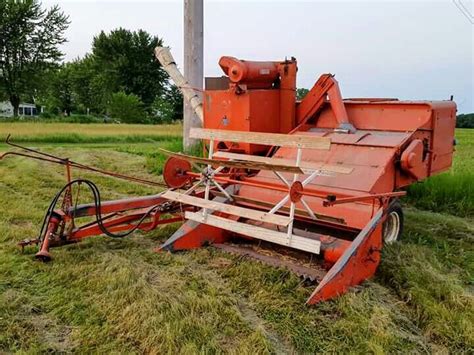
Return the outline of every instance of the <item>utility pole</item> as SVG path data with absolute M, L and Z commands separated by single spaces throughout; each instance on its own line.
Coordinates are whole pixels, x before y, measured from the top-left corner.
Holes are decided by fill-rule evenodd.
M 184 0 L 184 76 L 192 88 L 202 90 L 203 86 L 203 0 Z M 198 142 L 189 138 L 190 129 L 196 127 L 202 127 L 202 122 L 196 115 L 191 106 L 184 100 L 183 135 L 183 144 L 185 149 L 188 149 Z M 202 100 L 202 94 L 200 96 Z

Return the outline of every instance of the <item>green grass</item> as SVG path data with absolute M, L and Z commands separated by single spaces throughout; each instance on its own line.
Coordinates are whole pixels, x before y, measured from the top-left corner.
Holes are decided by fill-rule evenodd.
M 456 149 L 454 163 L 449 172 L 434 176 L 423 182 L 410 186 L 408 198 L 409 202 L 419 208 L 442 212 L 446 212 L 460 216 L 465 216 L 474 217 L 474 129 L 456 129 L 456 138 L 458 142 Z
M 304 302 L 314 287 L 304 287 L 294 274 L 249 260 L 238 258 L 210 248 L 174 254 L 155 254 L 152 249 L 166 239 L 178 226 L 172 225 L 149 233 L 119 240 L 100 237 L 53 250 L 55 261 L 45 265 L 33 261 L 34 248 L 29 248 L 23 255 L 15 245 L 17 241 L 35 236 L 50 199 L 64 183 L 63 170 L 40 162 L 12 158 L 0 162 L 0 352 L 18 352 L 39 353 L 47 352 L 196 353 L 312 353 L 321 352 L 354 353 L 471 353 L 474 348 L 474 304 L 472 292 L 474 288 L 474 223 L 472 219 L 440 214 L 406 206 L 406 224 L 403 242 L 384 248 L 382 263 L 375 278 L 337 299 L 314 307 L 305 307 Z M 92 142 L 84 144 L 41 143 L 41 149 L 104 168 L 157 180 L 164 157 L 156 152 L 157 147 L 180 151 L 182 145 L 176 140 L 152 142 L 128 143 Z M 155 189 L 77 171 L 75 177 L 91 178 L 97 183 L 105 199 L 156 193 Z M 134 134 L 150 134 L 145 130 Z

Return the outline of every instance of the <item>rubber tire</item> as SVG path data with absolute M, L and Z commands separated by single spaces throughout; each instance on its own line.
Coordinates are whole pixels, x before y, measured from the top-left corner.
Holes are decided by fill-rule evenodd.
M 397 200 L 393 202 L 392 202 L 390 206 L 387 211 L 387 218 L 389 218 L 390 214 L 395 213 L 398 215 L 399 219 L 399 229 L 396 238 L 394 239 L 390 242 L 387 244 L 393 243 L 400 240 L 403 232 L 404 224 L 404 215 L 402 207 L 399 201 Z M 387 221 L 388 220 L 386 220 L 383 225 L 383 232 L 382 237 L 384 245 L 388 243 L 385 240 L 385 229 Z

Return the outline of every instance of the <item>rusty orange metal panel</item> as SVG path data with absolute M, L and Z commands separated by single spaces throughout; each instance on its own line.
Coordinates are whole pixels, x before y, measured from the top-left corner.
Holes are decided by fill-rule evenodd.
M 318 286 L 307 300 L 307 304 L 313 304 L 336 297 L 346 292 L 349 288 L 358 284 L 374 275 L 381 259 L 382 237 L 382 231 L 383 211 L 381 208 L 364 228 L 353 242 L 350 247 L 346 249 L 344 253 L 329 271 Z
M 369 130 L 392 131 L 399 131 L 403 132 L 410 131 L 414 131 L 417 129 L 431 129 L 431 121 L 432 107 L 430 102 L 422 102 L 416 103 L 400 101 L 363 103 L 347 101 L 345 104 L 350 122 L 358 129 Z M 327 106 L 321 113 L 317 122 L 317 127 L 328 128 L 333 128 L 337 127 L 337 122 L 333 112 Z
M 205 128 L 220 129 L 235 131 L 278 133 L 280 132 L 279 106 L 280 98 L 278 90 L 250 90 L 238 95 L 231 89 L 227 90 L 206 91 L 204 103 Z M 230 149 L 245 152 L 249 154 L 265 153 L 269 147 L 259 145 L 243 143 L 215 142 L 216 148 L 223 149 Z
M 433 112 L 433 123 L 432 127 L 433 131 L 431 146 L 432 153 L 431 160 L 430 175 L 444 171 L 450 168 L 452 164 L 452 159 L 454 148 L 454 140 L 456 109 L 456 104 L 451 101 L 447 101 L 442 104 L 437 103 L 434 111 Z
M 227 90 L 220 90 L 206 91 L 204 95 L 204 128 L 212 128 L 255 132 L 288 133 L 295 127 L 296 101 L 296 81 L 297 63 L 294 58 L 280 62 L 261 62 L 240 60 L 232 57 L 222 57 L 219 63 L 224 72 L 229 78 L 230 82 Z M 267 151 L 268 147 L 246 144 L 232 144 L 231 148 L 226 142 L 217 142 L 221 149 L 230 149 L 251 154 L 261 154 Z
M 280 133 L 288 133 L 296 126 L 296 108 L 295 104 L 296 100 L 296 75 L 297 69 L 296 60 L 292 59 L 291 61 L 287 61 L 279 64 L 280 84 L 279 90 L 280 96 L 280 113 L 279 115 L 280 125 L 279 129 Z

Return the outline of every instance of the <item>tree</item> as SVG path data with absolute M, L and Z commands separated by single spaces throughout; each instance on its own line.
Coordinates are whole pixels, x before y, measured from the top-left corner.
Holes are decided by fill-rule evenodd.
M 183 97 L 180 91 L 177 86 L 173 84 L 169 84 L 166 88 L 165 93 L 161 96 L 157 96 L 152 106 L 152 112 L 153 116 L 152 123 L 167 123 L 183 119 Z
M 143 106 L 143 103 L 137 95 L 131 94 L 127 94 L 124 92 L 119 92 L 111 95 L 110 102 L 108 108 L 109 115 L 113 118 L 120 119 L 121 122 L 128 123 L 147 123 L 147 116 Z
M 297 100 L 301 100 L 308 94 L 309 90 L 305 88 L 299 88 L 296 90 L 296 94 Z
M 68 117 L 76 106 L 75 94 L 73 90 L 72 73 L 72 64 L 68 63 L 62 65 L 59 69 L 51 72 L 48 79 L 48 83 L 46 104 L 49 108 L 53 108 L 55 111 L 64 112 Z
M 93 56 L 88 53 L 84 58 L 76 60 L 70 63 L 71 69 L 71 74 L 70 79 L 76 102 L 76 108 L 85 113 L 89 110 L 95 113 L 104 113 L 106 106 L 111 94 L 106 89 L 106 79 L 102 74 Z
M 461 114 L 457 116 L 456 125 L 457 128 L 474 128 L 474 113 L 469 113 L 471 114 Z
M 120 91 L 130 94 L 134 94 L 138 96 L 147 108 L 151 106 L 157 96 L 163 96 L 165 89 L 167 76 L 155 58 L 154 53 L 154 48 L 159 45 L 162 45 L 162 40 L 157 37 L 154 37 L 142 30 L 134 32 L 121 28 L 112 31 L 108 34 L 102 31 L 98 36 L 94 37 L 92 55 L 103 80 L 104 88 L 110 94 Z
M 154 102 L 152 106 L 152 123 L 168 123 L 172 122 L 174 114 L 174 109 L 172 103 L 163 97 L 157 97 Z
M 183 97 L 181 92 L 177 86 L 173 84 L 171 84 L 167 89 L 164 95 L 163 94 L 164 100 L 166 100 L 170 104 L 173 110 L 173 114 L 172 115 L 171 120 L 183 120 Z
M 40 3 L 36 0 L 25 0 L 21 1 L 11 0 L 1 0 L 0 6 L 0 88 L 6 92 L 14 109 L 14 116 L 17 116 L 21 97 L 28 95 L 33 96 L 41 78 L 42 72 L 58 63 L 62 56 L 58 46 L 66 41 L 64 33 L 69 24 L 68 17 L 61 12 L 59 7 L 55 6 L 48 10 L 42 9 Z

